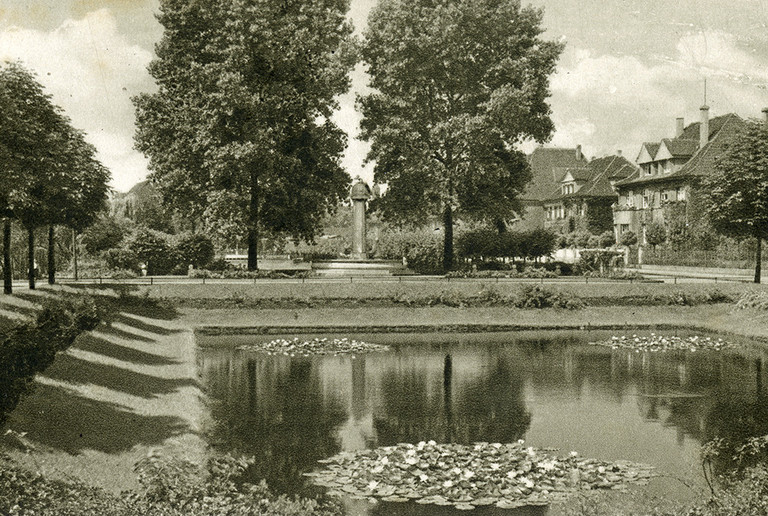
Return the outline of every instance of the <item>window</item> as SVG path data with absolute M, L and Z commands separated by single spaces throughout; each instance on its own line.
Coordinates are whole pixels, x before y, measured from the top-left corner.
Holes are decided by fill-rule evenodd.
M 633 207 L 634 205 L 634 193 L 633 191 L 629 191 L 627 198 L 627 204 L 629 207 Z
M 669 200 L 669 192 L 664 191 L 661 195 L 661 200 L 665 202 Z
M 621 235 L 629 231 L 629 224 L 621 224 L 619 230 Z
M 685 189 L 682 187 L 678 187 L 676 190 L 676 194 L 677 200 L 685 200 Z
M 642 206 L 644 209 L 649 207 L 649 198 L 647 194 L 647 192 L 644 196 L 643 194 L 642 202 Z

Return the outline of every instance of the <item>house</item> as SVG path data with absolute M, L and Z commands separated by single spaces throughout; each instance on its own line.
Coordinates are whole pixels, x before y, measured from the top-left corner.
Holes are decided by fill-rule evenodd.
M 698 179 L 712 173 L 716 161 L 745 128 L 746 122 L 737 115 L 732 113 L 709 119 L 709 106 L 702 106 L 700 111 L 701 121 L 685 126 L 683 118 L 677 118 L 675 137 L 663 139 L 659 142 L 643 143 L 636 161 L 640 168 L 628 178 L 615 184 L 620 197 L 613 211 L 614 230 L 618 240 L 626 232 L 631 231 L 636 235 L 641 246 L 647 243 L 646 229 L 655 222 L 667 227 L 686 226 L 691 221 L 700 219 L 702 215 L 695 212 Z
M 614 185 L 636 173 L 637 167 L 619 154 L 595 159 L 584 165 L 560 170 L 561 177 L 557 187 L 543 203 L 545 214 L 544 226 L 562 233 L 583 229 L 597 235 L 613 228 L 613 217 L 612 208 L 618 197 Z
M 532 175 L 531 179 L 520 198 L 525 210 L 521 218 L 515 222 L 515 227 L 521 230 L 526 230 L 545 227 L 547 216 L 544 205 L 560 187 L 560 183 L 567 169 L 581 169 L 589 163 L 582 153 L 581 146 L 575 148 L 567 148 L 537 147 L 528 157 Z

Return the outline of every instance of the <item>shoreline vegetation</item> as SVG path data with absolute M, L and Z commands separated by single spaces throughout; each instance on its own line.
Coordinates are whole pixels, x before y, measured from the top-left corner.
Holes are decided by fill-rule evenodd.
M 265 486 L 238 486 L 235 472 L 244 465 L 233 458 L 212 458 L 201 435 L 205 417 L 195 370 L 195 346 L 205 344 L 205 335 L 245 328 L 256 331 L 311 333 L 321 320 L 324 327 L 363 332 L 379 328 L 401 330 L 407 327 L 462 331 L 498 329 L 505 325 L 512 329 L 686 328 L 733 335 L 759 341 L 768 341 L 768 290 L 754 285 L 708 284 L 548 284 L 531 297 L 563 296 L 583 302 L 578 308 L 520 308 L 521 284 L 486 285 L 474 282 L 457 284 L 388 285 L 384 284 L 231 286 L 205 285 L 105 286 L 101 288 L 55 287 L 0 300 L 0 315 L 6 328 L 10 319 L 32 319 L 45 299 L 71 293 L 93 296 L 107 321 L 91 332 L 78 338 L 70 352 L 59 354 L 53 365 L 37 378 L 35 391 L 22 400 L 3 431 L 0 483 L 0 512 L 11 514 L 129 514 L 138 507 L 156 514 L 214 514 L 225 507 L 243 509 L 246 498 L 259 492 L 261 506 L 248 505 L 253 514 L 334 514 L 338 507 L 309 500 L 292 501 L 270 493 Z M 693 513 L 679 507 L 657 512 L 661 502 L 652 500 L 631 509 L 631 514 L 724 514 L 722 501 L 727 499 L 734 509 L 768 493 L 765 471 L 758 468 L 729 481 L 730 488 L 712 497 L 720 502 L 701 502 Z M 93 405 L 107 402 L 100 415 L 119 415 L 120 424 L 94 429 L 103 435 L 90 435 L 77 444 L 79 428 L 68 429 L 42 420 L 71 412 L 65 424 L 81 418 L 80 426 L 94 422 Z M 621 498 L 584 498 L 580 495 L 564 506 L 562 514 L 625 514 Z M 398 300 L 409 295 L 422 300 L 408 303 Z M 130 428 L 132 436 L 114 437 Z M 457 297 L 462 303 L 443 302 Z

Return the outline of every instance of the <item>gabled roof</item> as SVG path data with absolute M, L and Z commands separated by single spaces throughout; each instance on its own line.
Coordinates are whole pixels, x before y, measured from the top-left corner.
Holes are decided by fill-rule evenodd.
M 711 119 L 709 125 L 709 142 L 702 148 L 698 149 L 699 128 L 701 123 L 697 122 L 686 127 L 682 135 L 674 139 L 666 139 L 661 141 L 669 144 L 668 148 L 673 155 L 677 152 L 682 153 L 694 149 L 691 157 L 682 168 L 670 174 L 660 175 L 641 175 L 639 171 L 616 185 L 620 187 L 649 184 L 660 182 L 679 181 L 686 177 L 694 175 L 708 175 L 714 168 L 714 163 L 718 156 L 729 146 L 731 141 L 745 128 L 745 121 L 735 114 L 731 113 Z M 677 157 L 686 157 L 683 153 Z
M 575 169 L 584 167 L 587 162 L 579 148 L 557 148 L 537 147 L 528 158 L 531 168 L 532 178 L 521 197 L 523 201 L 541 201 L 551 197 L 553 191 L 559 191 L 560 183 L 565 174 L 565 169 Z
M 746 129 L 746 121 L 734 113 L 720 117 L 722 120 L 717 132 L 704 147 L 697 152 L 682 168 L 670 175 L 677 177 L 694 175 L 699 176 L 708 175 L 714 171 L 715 162 Z
M 585 184 L 575 193 L 561 195 L 559 189 L 551 192 L 548 200 L 555 200 L 573 198 L 616 197 L 617 195 L 613 189 L 612 182 L 618 181 L 627 178 L 638 170 L 636 166 L 623 157 L 615 155 L 594 159 L 585 167 L 581 169 L 583 173 L 588 174 Z
M 572 179 L 577 182 L 583 182 L 588 181 L 592 174 L 591 170 L 587 165 L 580 167 L 574 167 L 566 169 L 565 168 L 563 176 L 560 181 L 563 182 L 569 173 Z
M 672 139 L 666 138 L 662 140 L 661 145 L 667 149 L 672 157 L 689 157 L 693 155 L 698 148 L 698 140 L 693 140 L 677 138 Z
M 642 144 L 641 149 L 636 160 L 639 163 L 644 163 L 653 161 L 655 158 L 661 144 L 650 142 L 646 142 Z

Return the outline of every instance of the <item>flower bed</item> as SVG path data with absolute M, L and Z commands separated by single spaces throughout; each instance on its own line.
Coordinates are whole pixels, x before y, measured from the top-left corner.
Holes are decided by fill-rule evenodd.
M 652 467 L 628 462 L 609 462 L 580 458 L 575 451 L 567 457 L 558 457 L 551 450 L 526 448 L 522 440 L 512 444 L 488 443 L 477 443 L 473 445 L 441 444 L 430 441 L 351 452 L 344 452 L 321 462 L 327 465 L 325 470 L 308 474 L 315 484 L 329 488 L 329 494 L 378 501 L 400 502 L 413 501 L 421 504 L 452 505 L 458 509 L 469 510 L 479 506 L 495 505 L 500 508 L 511 508 L 529 505 L 544 505 L 565 499 L 576 490 L 602 488 L 623 489 L 630 484 L 645 484 L 652 475 Z
M 718 351 L 735 347 L 721 338 L 716 339 L 709 337 L 694 336 L 686 337 L 655 335 L 657 334 L 651 332 L 650 336 L 640 336 L 636 335 L 628 336 L 614 336 L 605 341 L 594 342 L 590 342 L 591 345 L 597 345 L 610 347 L 614 349 L 627 349 L 639 351 L 661 352 L 672 351 L 694 351 L 713 350 Z
M 301 356 L 357 354 L 362 353 L 388 351 L 390 346 L 368 343 L 346 338 L 337 339 L 317 338 L 310 340 L 302 340 L 295 338 L 291 340 L 277 339 L 269 342 L 252 345 L 239 346 L 237 350 L 256 351 L 263 352 L 269 355 Z

